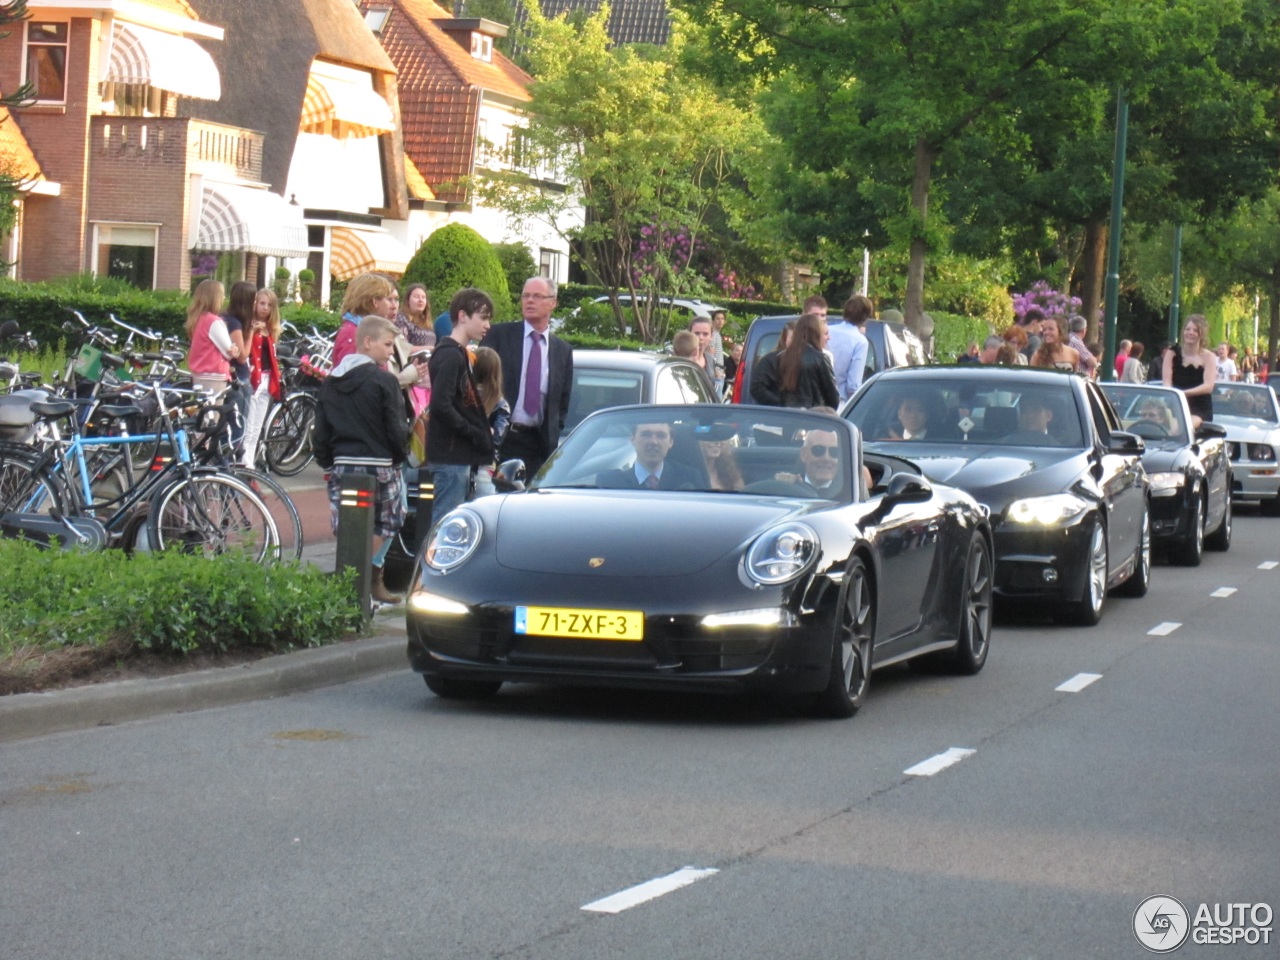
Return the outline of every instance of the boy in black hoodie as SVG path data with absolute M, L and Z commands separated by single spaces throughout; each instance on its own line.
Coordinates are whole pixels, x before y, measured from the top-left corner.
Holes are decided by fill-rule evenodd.
M 491 429 L 472 371 L 467 345 L 483 337 L 489 328 L 493 312 L 492 300 L 484 292 L 474 288 L 465 288 L 456 293 L 450 302 L 451 332 L 438 342 L 428 362 L 432 387 L 426 459 L 432 470 L 434 488 L 433 521 L 437 522 L 451 510 L 466 500 L 471 475 L 475 466 L 492 464 L 495 454 Z
M 403 524 L 406 513 L 404 486 L 399 467 L 407 457 L 408 423 L 401 389 L 396 376 L 384 368 L 394 351 L 397 329 L 391 321 L 373 315 L 361 319 L 356 332 L 356 352 L 347 356 L 329 374 L 320 388 L 313 441 L 316 460 L 327 472 L 332 527 L 336 534 L 342 478 L 354 473 L 376 476 L 376 506 L 373 547 L 374 554 L 385 539 L 395 535 Z M 398 603 L 402 598 L 386 590 L 380 565 L 372 567 L 372 599 L 386 603 Z

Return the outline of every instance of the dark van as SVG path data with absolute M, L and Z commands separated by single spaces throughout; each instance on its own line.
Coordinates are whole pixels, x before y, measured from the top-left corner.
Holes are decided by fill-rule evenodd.
M 904 324 L 869 320 L 865 331 L 869 342 L 864 379 L 881 370 L 894 367 L 923 365 L 928 362 L 922 343 Z M 733 403 L 752 403 L 749 388 L 751 374 L 754 364 L 762 357 L 776 349 L 782 329 L 788 321 L 797 320 L 799 315 L 759 317 L 749 327 L 744 346 L 742 359 L 735 374 L 732 396 Z M 844 322 L 834 317 L 832 322 Z

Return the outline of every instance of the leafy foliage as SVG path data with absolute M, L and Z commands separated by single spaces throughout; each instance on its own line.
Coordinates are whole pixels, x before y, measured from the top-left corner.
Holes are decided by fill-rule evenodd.
M 508 290 L 513 299 L 522 291 L 525 282 L 538 274 L 538 268 L 528 247 L 521 242 L 493 244 L 494 250 L 506 275 Z
M 453 223 L 439 228 L 428 237 L 407 265 L 403 277 L 404 283 L 419 282 L 427 286 L 433 304 L 445 306 L 458 290 L 467 287 L 475 287 L 487 292 L 495 304 L 495 320 L 511 318 L 513 311 L 506 273 L 498 256 L 489 242 L 465 224 Z

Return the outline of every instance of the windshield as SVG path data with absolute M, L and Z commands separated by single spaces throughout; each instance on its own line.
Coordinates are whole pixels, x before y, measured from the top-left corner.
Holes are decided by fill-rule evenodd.
M 1213 394 L 1213 408 L 1215 414 L 1268 423 L 1280 422 L 1277 413 L 1275 394 L 1269 386 L 1248 384 L 1228 383 L 1216 385 Z
M 533 490 L 563 487 L 664 491 L 698 491 L 727 494 L 742 493 L 848 502 L 854 498 L 854 434 L 833 416 L 781 409 L 725 408 L 719 405 L 689 406 L 654 406 L 603 411 L 589 418 L 572 432 L 530 485 Z
M 1148 439 L 1164 439 L 1185 440 L 1189 435 L 1182 398 L 1168 391 L 1137 387 L 1128 387 L 1108 384 L 1103 386 L 1103 390 L 1115 409 L 1121 421 L 1123 429 Z
M 1031 383 L 992 377 L 1003 382 L 982 382 L 967 378 L 927 377 L 871 380 L 846 415 L 860 428 L 867 444 L 925 441 L 932 443 L 979 444 L 1002 446 L 1046 446 L 1081 447 L 1084 441 L 1075 399 L 1068 383 Z

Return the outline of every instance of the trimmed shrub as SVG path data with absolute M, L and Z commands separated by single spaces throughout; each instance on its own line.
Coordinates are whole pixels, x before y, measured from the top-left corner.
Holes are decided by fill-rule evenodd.
M 440 228 L 428 237 L 407 265 L 403 278 L 404 283 L 421 282 L 428 288 L 432 303 L 443 309 L 458 289 L 471 286 L 484 290 L 494 300 L 495 320 L 509 319 L 513 314 L 512 303 L 503 266 L 491 244 L 470 227 L 455 223 Z
M 984 317 L 970 317 L 930 310 L 934 323 L 933 340 L 933 354 L 937 363 L 954 363 L 958 356 L 965 352 L 970 342 L 978 342 L 980 349 L 983 342 L 993 331 L 992 327 Z
M 506 276 L 509 292 L 514 302 L 522 290 L 525 282 L 530 278 L 538 275 L 539 270 L 529 249 L 523 243 L 494 243 L 493 248 L 498 257 Z
M 25 332 L 30 331 L 39 341 L 52 343 L 67 336 L 62 324 L 73 320 L 67 308 L 77 309 L 92 323 L 107 323 L 109 313 L 136 327 L 158 330 L 167 335 L 182 335 L 186 316 L 187 296 L 177 291 L 144 291 L 115 280 L 99 281 L 78 277 L 65 280 L 34 283 L 0 279 L 0 319 L 15 319 Z

